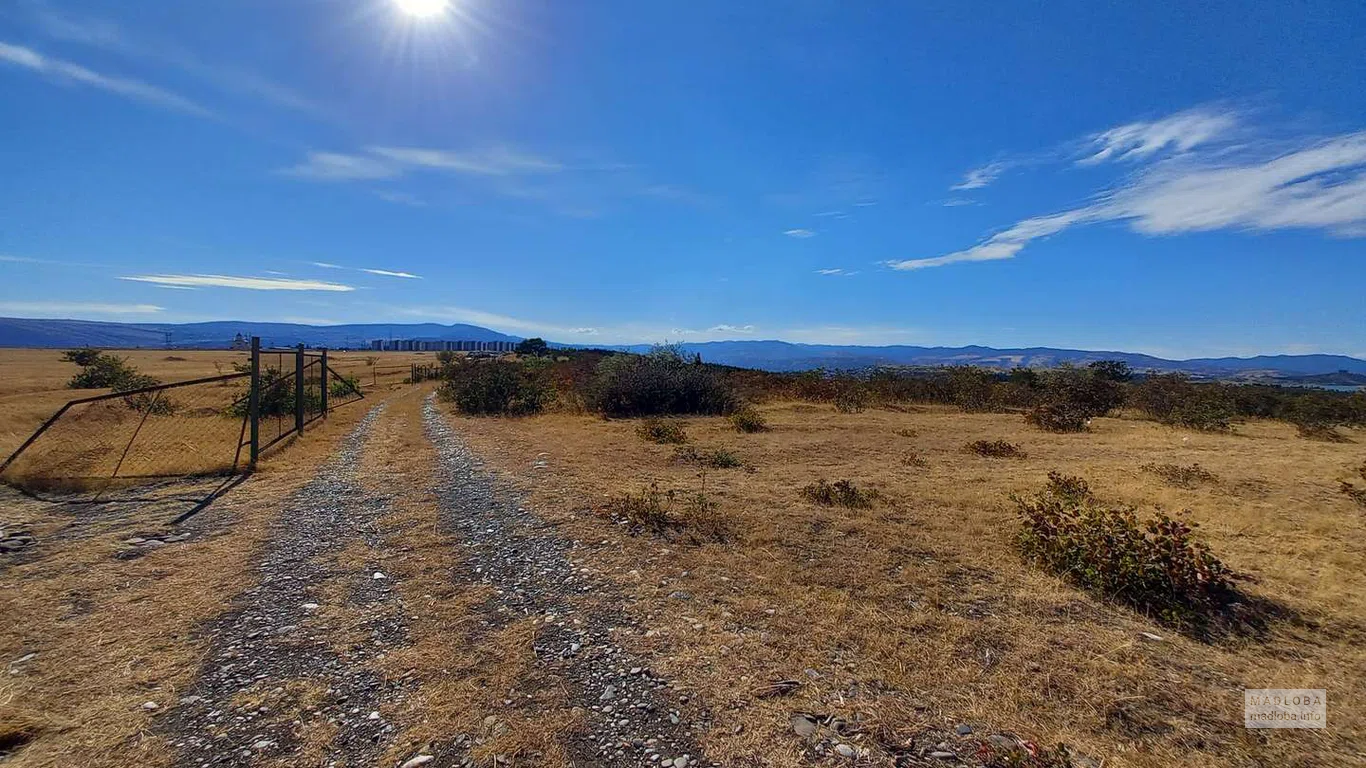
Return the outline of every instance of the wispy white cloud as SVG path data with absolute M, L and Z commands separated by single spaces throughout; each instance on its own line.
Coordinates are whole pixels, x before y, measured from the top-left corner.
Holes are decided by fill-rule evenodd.
M 341 266 L 333 263 L 314 261 L 316 262 L 308 262 L 313 266 L 328 269 L 345 269 Z
M 302 163 L 282 170 L 285 175 L 319 181 L 346 181 L 396 178 L 418 170 L 488 177 L 502 177 L 559 173 L 565 167 L 558 162 L 506 147 L 494 147 L 462 151 L 422 148 L 382 147 L 368 147 L 362 153 L 309 152 Z
M 359 271 L 375 275 L 408 279 L 422 279 L 421 276 L 408 272 L 369 268 L 360 268 Z
M 74 318 L 82 316 L 93 316 L 154 314 L 165 311 L 162 307 L 149 304 L 129 304 L 86 302 L 52 301 L 0 301 L 0 313 L 25 316 L 55 318 Z
M 252 277 L 213 275 L 162 275 L 123 276 L 122 280 L 172 286 L 193 287 L 218 287 L 253 290 L 276 291 L 314 291 L 347 292 L 355 290 L 352 286 L 336 283 L 312 280 L 268 277 Z
M 28 48 L 0 42 L 0 61 L 8 63 L 43 75 L 54 82 L 79 84 L 105 91 L 130 99 L 203 118 L 215 118 L 213 112 L 189 99 L 164 89 L 136 80 L 102 74 L 72 62 L 48 57 Z
M 402 166 L 465 174 L 496 176 L 555 173 L 565 169 L 561 163 L 504 146 L 499 146 L 461 151 L 425 148 L 376 146 L 368 148 L 368 152 Z
M 816 274 L 828 276 L 840 275 L 844 273 L 845 270 L 841 268 L 823 268 L 815 271 Z
M 1231 111 L 1214 107 L 1199 107 L 1152 121 L 1139 121 L 1120 126 L 1092 135 L 1088 140 L 1090 154 L 1078 160 L 1078 164 L 1089 165 L 1107 161 L 1131 161 L 1148 159 L 1163 151 L 1187 152 L 1197 147 L 1223 138 L 1238 125 L 1238 115 Z
M 376 196 L 385 201 L 392 203 L 416 207 L 426 207 L 426 202 L 414 195 L 407 193 L 388 190 L 379 190 L 375 192 Z
M 280 173 L 298 178 L 319 181 L 339 181 L 372 180 L 395 178 L 402 174 L 402 169 L 392 163 L 374 157 L 328 152 L 308 152 L 303 162 L 281 170 Z
M 997 161 L 968 171 L 960 182 L 949 188 L 954 191 L 962 191 L 978 189 L 989 185 L 1008 169 L 1009 165 L 1006 161 Z
M 784 231 L 783 234 L 789 237 L 800 239 L 807 239 L 815 236 L 817 233 L 809 229 L 801 228 L 795 228 Z
M 755 326 L 749 325 L 738 326 L 726 324 L 719 324 L 708 329 L 709 333 L 737 334 L 750 335 L 756 332 Z
M 237 68 L 206 63 L 190 51 L 176 46 L 133 39 L 119 25 L 104 19 L 59 13 L 48 7 L 36 6 L 33 20 L 41 33 L 54 40 L 88 46 L 131 59 L 155 62 L 172 68 L 206 83 L 220 91 L 321 118 L 327 115 L 321 106 L 291 89 L 252 72 Z
M 1029 243 L 1075 226 L 1103 222 L 1123 222 L 1136 233 L 1152 236 L 1216 230 L 1265 231 L 1288 229 L 1319 230 L 1338 237 L 1366 237 L 1366 130 L 1298 144 L 1241 139 L 1236 148 L 1216 145 L 1203 152 L 1198 145 L 1213 140 L 1215 129 L 1229 122 L 1181 122 L 1191 135 L 1172 139 L 1174 129 L 1166 128 L 1145 139 L 1134 139 L 1137 129 L 1124 133 L 1125 138 L 1109 140 L 1115 151 L 1109 157 L 1139 160 L 1170 145 L 1177 153 L 1156 161 L 1085 206 L 1054 214 L 1026 219 L 968 249 L 936 257 L 886 262 L 892 269 L 913 270 L 962 262 L 1012 259 Z
M 979 204 L 978 202 L 967 198 L 950 198 L 943 201 L 942 204 L 945 207 L 951 207 L 974 206 Z

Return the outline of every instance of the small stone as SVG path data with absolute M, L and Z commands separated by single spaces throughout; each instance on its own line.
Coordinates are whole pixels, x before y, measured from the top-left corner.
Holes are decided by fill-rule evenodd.
M 962 724 L 956 727 L 956 733 L 961 736 L 969 735 L 973 733 L 973 730 L 971 726 L 966 724 Z
M 252 748 L 256 750 L 263 750 L 268 749 L 274 746 L 276 742 L 269 740 L 259 740 L 252 745 Z
M 153 701 L 147 701 L 142 704 L 142 708 L 147 711 L 153 711 L 159 709 L 159 705 Z
M 949 760 L 957 759 L 957 755 L 955 753 L 941 750 L 937 750 L 930 753 L 930 757 L 938 759 Z
M 373 580 L 383 580 L 387 578 L 385 574 L 381 572 L 375 571 L 372 577 Z
M 300 606 L 303 610 L 310 611 L 316 610 L 320 607 L 318 603 L 307 602 L 309 603 L 304 603 Z
M 809 716 L 804 714 L 795 714 L 790 718 L 791 726 L 796 734 L 803 736 L 809 736 L 815 733 L 817 729 L 817 724 L 815 720 Z
M 1150 641 L 1157 642 L 1162 642 L 1164 638 L 1161 636 L 1151 633 L 1145 631 L 1140 633 L 1142 637 Z
M 128 539 L 124 541 L 125 544 L 134 546 L 142 544 L 147 540 L 144 538 L 138 537 L 134 537 Z
M 602 693 L 599 698 L 600 701 L 607 701 L 613 699 L 616 694 L 616 687 L 609 685 Z
M 367 717 L 368 720 L 376 720 L 380 719 L 380 713 L 377 711 L 371 711 Z
M 854 757 L 856 753 L 854 748 L 848 744 L 840 743 L 834 747 L 836 753 L 844 757 Z
M 400 768 L 416 768 L 419 766 L 424 765 L 434 760 L 434 756 L 427 754 L 420 754 L 411 758 L 403 763 Z

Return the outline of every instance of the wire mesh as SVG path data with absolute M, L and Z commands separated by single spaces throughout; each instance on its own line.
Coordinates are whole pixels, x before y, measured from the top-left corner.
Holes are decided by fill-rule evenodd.
M 59 411 L 0 468 L 0 480 L 33 490 L 79 490 L 108 487 L 112 481 L 231 473 L 246 468 L 251 461 L 250 432 L 252 373 L 244 372 L 71 401 Z M 261 350 L 258 383 L 258 444 L 262 452 L 335 408 L 363 398 L 360 378 L 329 369 L 324 354 L 291 350 Z
M 193 382 L 167 385 L 71 402 L 4 470 L 4 479 L 33 487 L 51 487 L 74 482 L 123 478 L 141 478 L 230 473 L 242 462 L 241 450 L 246 412 L 235 405 L 250 386 L 249 372 Z

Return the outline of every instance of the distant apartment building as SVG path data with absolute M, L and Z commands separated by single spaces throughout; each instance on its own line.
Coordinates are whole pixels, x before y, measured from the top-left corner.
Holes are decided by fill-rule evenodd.
M 369 348 L 375 351 L 456 351 L 479 352 L 514 352 L 518 342 L 506 341 L 484 341 L 401 339 L 375 339 L 370 341 Z

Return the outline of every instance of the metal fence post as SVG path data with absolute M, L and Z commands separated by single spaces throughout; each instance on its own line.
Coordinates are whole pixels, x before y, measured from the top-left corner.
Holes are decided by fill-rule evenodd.
M 328 352 L 326 348 L 321 349 L 320 368 L 321 368 L 320 383 L 321 415 L 326 418 L 328 411 L 329 385 Z
M 305 394 L 304 379 L 304 344 L 300 343 L 297 348 L 295 358 L 295 432 L 300 434 L 303 430 L 305 417 L 305 407 L 304 398 Z
M 254 470 L 258 461 L 260 443 L 259 436 L 260 398 L 260 337 L 252 336 L 251 341 L 249 403 L 248 413 L 250 437 L 249 470 Z

